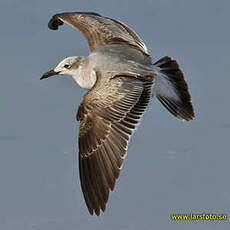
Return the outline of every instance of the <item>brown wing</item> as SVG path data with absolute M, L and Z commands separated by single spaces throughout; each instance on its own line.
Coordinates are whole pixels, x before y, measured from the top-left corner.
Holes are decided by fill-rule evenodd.
M 151 88 L 152 82 L 146 83 L 134 78 L 122 76 L 118 76 L 114 78 L 101 78 L 97 72 L 97 81 L 93 89 L 86 94 L 83 101 L 78 110 L 77 119 L 80 120 L 79 137 L 79 164 L 81 184 L 85 200 L 89 211 L 92 216 L 94 212 L 100 216 L 100 210 L 105 211 L 106 205 L 109 195 L 109 191 L 114 189 L 116 179 L 118 178 L 122 164 L 126 154 L 128 142 L 133 132 L 141 118 L 146 108 L 151 97 Z
M 135 32 L 121 22 L 102 16 L 96 13 L 82 12 L 73 12 L 69 13 L 62 13 L 54 15 L 50 20 L 48 25 L 50 29 L 54 30 L 58 29 L 59 25 L 63 25 L 64 22 L 79 30 L 85 36 L 88 41 L 90 47 L 90 51 L 92 51 L 98 46 L 102 46 L 102 45 L 122 43 L 130 45 L 138 49 L 145 54 L 148 55 L 147 49 L 145 45 Z

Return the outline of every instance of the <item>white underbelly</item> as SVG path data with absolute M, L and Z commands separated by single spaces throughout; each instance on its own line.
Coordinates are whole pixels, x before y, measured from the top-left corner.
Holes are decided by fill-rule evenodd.
M 94 85 L 96 81 L 96 74 L 94 70 L 90 71 L 90 73 L 88 72 L 82 71 L 82 69 L 79 69 L 76 73 L 75 75 L 74 73 L 73 79 L 77 82 L 80 87 L 87 89 L 91 89 Z

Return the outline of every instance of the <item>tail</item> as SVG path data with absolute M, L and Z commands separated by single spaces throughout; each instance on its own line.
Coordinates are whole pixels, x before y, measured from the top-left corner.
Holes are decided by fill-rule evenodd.
M 194 112 L 193 107 L 191 101 L 191 97 L 189 93 L 188 86 L 184 78 L 183 74 L 178 65 L 176 61 L 171 59 L 171 58 L 166 56 L 161 59 L 153 64 L 160 69 L 158 69 L 159 74 L 155 79 L 154 93 L 162 104 L 175 116 L 180 119 L 188 121 L 194 119 Z

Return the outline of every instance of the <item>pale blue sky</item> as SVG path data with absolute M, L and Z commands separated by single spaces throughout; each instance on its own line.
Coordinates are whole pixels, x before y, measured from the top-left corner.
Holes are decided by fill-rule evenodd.
M 229 221 L 222 223 L 203 222 L 195 223 L 172 223 L 169 216 L 173 213 L 208 212 L 229 214 L 230 201 L 229 168 L 230 157 L 229 152 L 230 120 L 229 86 L 230 34 L 229 26 L 230 16 L 229 12 L 230 4 L 229 0 L 198 0 L 188 1 L 176 0 L 116 1 L 70 0 L 62 1 L 0 0 L 0 18 L 1 22 L 0 37 L 1 74 L 0 95 L 1 114 L 0 125 L 0 230 L 73 230 L 80 229 L 109 230 L 192 229 L 229 229 Z M 177 120 L 163 108 L 157 100 L 153 100 L 141 124 L 130 143 L 128 155 L 115 189 L 111 194 L 106 213 L 100 217 L 90 216 L 85 205 L 79 182 L 77 148 L 78 124 L 75 119 L 76 111 L 86 91 L 77 86 L 71 78 L 61 77 L 40 81 L 40 76 L 67 56 L 88 54 L 88 44 L 80 33 L 67 26 L 62 27 L 60 31 L 50 31 L 46 25 L 52 15 L 64 11 L 93 11 L 122 21 L 133 28 L 145 42 L 155 61 L 166 55 L 171 56 L 178 61 L 189 84 L 196 115 L 196 119 L 188 124 Z

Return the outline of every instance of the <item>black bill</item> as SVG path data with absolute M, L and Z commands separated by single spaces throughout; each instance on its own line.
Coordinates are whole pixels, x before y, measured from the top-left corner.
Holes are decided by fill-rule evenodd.
M 52 76 L 59 74 L 59 72 L 55 72 L 54 70 L 51 70 L 47 72 L 43 74 L 43 75 L 40 79 L 40 80 L 45 79 Z

